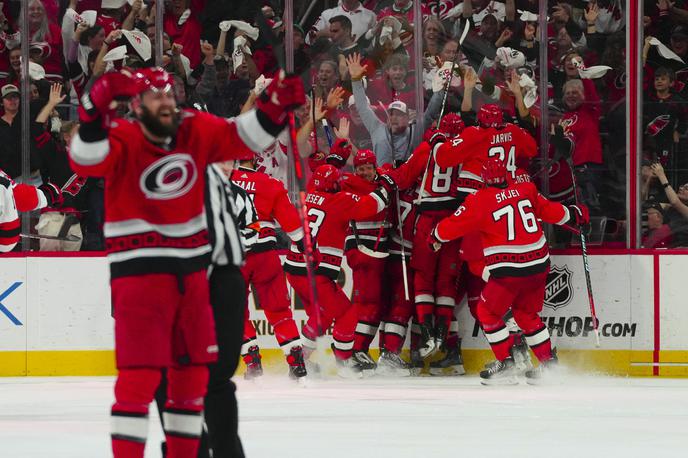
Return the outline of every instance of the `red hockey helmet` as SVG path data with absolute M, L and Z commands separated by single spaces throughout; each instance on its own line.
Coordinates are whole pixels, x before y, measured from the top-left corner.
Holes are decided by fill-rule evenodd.
M 482 171 L 482 178 L 486 185 L 493 186 L 497 186 L 502 185 L 506 182 L 507 176 L 506 166 L 504 162 L 497 157 L 491 157 L 483 164 Z
M 465 129 L 465 125 L 460 115 L 456 113 L 448 113 L 444 116 L 443 116 L 439 123 L 438 130 L 450 138 L 457 137 Z
M 338 138 L 333 144 L 330 148 L 330 152 L 326 159 L 326 162 L 340 168 L 344 166 L 349 158 L 352 152 L 352 145 L 348 139 Z
M 481 107 L 477 117 L 478 122 L 481 127 L 500 127 L 504 125 L 503 117 L 503 113 L 501 109 L 498 105 L 494 104 L 486 104 Z
M 360 149 L 355 153 L 353 161 L 354 167 L 358 167 L 359 165 L 370 164 L 377 168 L 377 159 L 374 152 L 369 149 Z
M 313 174 L 311 179 L 312 185 L 312 189 L 323 192 L 335 192 L 339 190 L 339 184 L 340 174 L 338 169 L 334 166 L 329 164 L 325 164 L 318 167 Z
M 141 68 L 132 75 L 138 87 L 138 92 L 141 93 L 151 90 L 157 92 L 164 92 L 173 91 L 174 87 L 174 81 L 172 75 L 160 67 Z

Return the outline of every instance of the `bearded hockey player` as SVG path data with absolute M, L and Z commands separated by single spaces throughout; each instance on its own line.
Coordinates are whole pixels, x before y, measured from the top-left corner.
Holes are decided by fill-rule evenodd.
M 352 358 L 352 354 L 357 317 L 356 310 L 336 280 L 339 274 L 345 239 L 350 220 L 358 221 L 368 219 L 379 213 L 387 206 L 388 192 L 380 188 L 366 195 L 360 196 L 347 192 L 340 191 L 340 171 L 334 166 L 327 164 L 316 169 L 308 186 L 309 191 L 305 199 L 311 232 L 317 251 L 317 267 L 315 273 L 315 287 L 317 291 L 318 304 L 313 304 L 302 247 L 292 242 L 285 265 L 289 282 L 304 304 L 309 319 L 301 329 L 306 352 L 310 354 L 316 347 L 316 339 L 324 334 L 334 320 L 333 336 L 334 340 L 333 349 L 334 355 L 339 367 L 339 375 L 359 377 L 374 370 L 374 366 L 368 364 L 364 365 Z
M 517 384 L 515 363 L 512 355 L 513 341 L 502 317 L 510 306 L 515 320 L 524 333 L 527 342 L 540 363 L 538 368 L 525 372 L 528 382 L 537 382 L 543 371 L 557 363 L 556 352 L 552 349 L 548 329 L 538 315 L 543 306 L 545 285 L 550 263 L 548 246 L 539 220 L 555 224 L 588 224 L 588 210 L 583 206 L 566 206 L 544 199 L 531 182 L 507 184 L 507 165 L 496 157 L 488 160 L 483 167 L 482 179 L 487 187 L 468 197 L 453 215 L 442 220 L 433 231 L 428 241 L 432 249 L 439 249 L 442 244 L 477 230 L 480 234 L 489 277 L 477 306 L 476 315 L 498 361 L 480 373 L 481 384 Z
M 258 100 L 256 109 L 229 120 L 193 110 L 178 110 L 174 94 L 172 77 L 161 68 L 141 69 L 134 75 L 124 72 L 108 73 L 98 79 L 83 97 L 79 112 L 81 126 L 69 150 L 72 168 L 78 175 L 105 177 L 105 237 L 111 276 L 112 303 L 114 312 L 116 361 L 119 372 L 116 383 L 111 427 L 113 455 L 117 458 L 143 458 L 148 428 L 148 407 L 161 380 L 161 368 L 167 367 L 169 386 L 166 410 L 163 414 L 169 458 L 196 457 L 202 424 L 202 411 L 208 376 L 207 364 L 215 361 L 217 350 L 206 273 L 210 252 L 204 206 L 205 168 L 210 163 L 249 158 L 269 145 L 286 124 L 288 111 L 305 102 L 302 82 L 298 78 L 281 76 L 275 79 Z M 121 97 L 130 98 L 134 120 L 113 119 L 111 104 Z
M 258 238 L 248 249 L 245 263 L 241 270 L 245 280 L 247 289 L 250 283 L 255 298 L 265 312 L 266 319 L 273 327 L 276 338 L 286 358 L 289 368 L 289 377 L 296 379 L 306 375 L 299 332 L 292 315 L 290 298 L 282 265 L 277 252 L 276 231 L 278 224 L 293 242 L 300 242 L 304 235 L 298 213 L 288 196 L 287 191 L 282 182 L 254 169 L 254 161 L 242 161 L 240 167 L 232 172 L 231 178 L 232 182 L 244 189 L 251 198 L 256 209 L 260 227 Z M 256 339 L 256 332 L 248 313 L 248 301 L 246 301 L 246 309 L 242 355 L 247 367 L 246 378 L 253 378 L 262 374 L 261 358 Z

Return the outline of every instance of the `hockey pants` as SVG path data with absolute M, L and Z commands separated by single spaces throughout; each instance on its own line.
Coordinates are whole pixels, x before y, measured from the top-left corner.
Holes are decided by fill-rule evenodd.
M 248 253 L 245 264 L 241 269 L 246 285 L 246 295 L 248 299 L 248 285 L 252 288 L 256 306 L 262 308 L 269 324 L 273 327 L 276 339 L 285 355 L 289 355 L 292 347 L 301 344 L 299 331 L 293 317 L 286 279 L 279 256 L 275 250 L 256 253 Z M 248 307 L 248 300 L 245 300 L 245 310 L 243 344 L 241 350 L 242 357 L 247 354 L 249 347 L 257 345 L 255 328 L 250 318 Z
M 446 215 L 442 214 L 420 214 L 416 223 L 411 260 L 411 266 L 413 270 L 414 299 L 416 314 L 416 319 L 420 322 L 431 321 L 431 317 L 442 318 L 448 327 L 451 320 L 456 302 L 456 280 L 458 273 L 458 255 L 461 241 L 456 240 L 443 244 L 438 253 L 433 252 L 427 244 L 428 236 L 438 222 Z
M 354 343 L 354 351 L 362 351 L 367 352 L 380 324 L 382 313 L 381 299 L 382 293 L 382 279 L 387 259 L 374 258 L 362 253 L 356 249 L 346 251 L 347 262 L 352 270 L 353 282 L 352 302 L 357 314 L 357 321 Z
M 548 329 L 537 314 L 542 310 L 547 272 L 543 272 L 525 277 L 506 277 L 498 278 L 490 277 L 482 292 L 481 299 L 477 306 L 477 315 L 486 337 L 497 359 L 502 361 L 510 355 L 510 350 L 514 343 L 513 339 L 503 319 L 507 309 L 511 306 L 514 318 L 519 327 L 523 330 L 526 341 L 536 356 L 541 361 L 552 358 L 551 344 Z
M 310 287 L 307 276 L 287 274 L 289 282 L 302 301 L 308 318 L 302 329 L 303 344 L 310 349 L 315 349 L 315 342 L 317 338 L 325 334 L 334 321 L 334 325 L 332 334 L 334 343 L 333 349 L 336 359 L 348 359 L 352 354 L 357 317 L 356 310 L 340 286 L 332 279 L 323 275 L 316 275 L 315 279 L 318 301 L 317 307 L 312 303 Z
M 201 458 L 210 458 L 210 447 L 214 458 L 245 458 L 238 432 L 238 409 L 235 393 L 236 387 L 231 379 L 237 369 L 242 341 L 242 329 L 245 295 L 245 284 L 239 268 L 232 266 L 213 267 L 210 277 L 210 298 L 216 325 L 217 340 L 219 349 L 217 363 L 209 365 L 209 376 L 204 415 L 208 433 L 203 433 L 197 456 Z M 156 400 L 159 408 L 166 403 L 166 381 L 164 377 L 156 394 Z

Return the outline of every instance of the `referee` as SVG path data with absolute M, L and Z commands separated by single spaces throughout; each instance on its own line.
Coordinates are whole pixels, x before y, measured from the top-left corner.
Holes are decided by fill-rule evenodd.
M 243 264 L 246 245 L 252 244 L 258 236 L 252 226 L 257 220 L 256 211 L 250 198 L 243 189 L 233 184 L 229 179 L 233 166 L 233 162 L 212 164 L 206 169 L 206 180 L 205 205 L 209 237 L 212 250 L 211 264 L 208 269 L 210 298 L 215 324 L 216 336 L 219 349 L 217 362 L 209 365 L 209 378 L 204 410 L 205 424 L 199 447 L 198 458 L 210 458 L 210 448 L 213 458 L 245 458 L 238 432 L 238 410 L 235 392 L 236 388 L 231 379 L 238 365 L 243 337 L 245 290 L 245 284 L 239 267 Z M 161 412 L 166 399 L 166 377 L 156 393 L 158 408 Z M 166 448 L 163 442 L 163 456 L 166 456 Z

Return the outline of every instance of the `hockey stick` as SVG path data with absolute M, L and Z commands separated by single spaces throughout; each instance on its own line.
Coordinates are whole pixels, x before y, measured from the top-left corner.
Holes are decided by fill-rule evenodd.
M 350 226 L 352 230 L 357 247 L 359 251 L 371 257 L 380 259 L 388 257 L 389 253 L 385 253 L 372 250 L 361 243 L 357 229 L 355 220 L 350 220 Z
M 600 348 L 600 341 L 598 324 L 591 281 L 591 277 L 588 259 L 587 246 L 587 238 L 583 229 L 579 231 L 584 270 L 588 295 L 588 300 L 590 309 L 590 313 L 593 323 L 593 328 L 595 336 L 596 347 Z M 570 158 L 566 161 L 568 161 L 571 171 L 571 176 L 575 203 L 579 204 L 578 191 L 573 164 Z
M 289 143 L 288 147 L 293 158 L 295 175 L 298 186 L 298 201 L 297 205 L 300 211 L 301 221 L 304 233 L 304 255 L 312 305 L 316 318 L 318 338 L 323 334 L 322 323 L 316 285 L 315 268 L 314 243 L 310 229 L 308 211 L 306 204 L 306 190 L 305 171 L 303 161 L 298 150 L 298 146 L 294 112 L 290 111 L 288 115 Z M 265 40 L 271 45 L 273 53 L 281 72 L 286 72 L 285 60 L 283 43 L 278 43 L 275 39 L 264 15 L 259 11 L 256 16 L 256 23 Z M 314 107 L 315 100 L 311 100 Z M 316 150 L 317 148 L 317 137 L 316 139 Z
M 63 237 L 57 236 L 44 235 L 36 234 L 30 234 L 20 233 L 20 237 L 31 239 L 40 239 L 60 241 L 74 242 L 78 242 L 82 240 L 81 238 L 75 235 L 68 234 Z
M 404 286 L 405 300 L 410 300 L 409 288 L 407 274 L 407 267 L 403 233 L 403 223 L 401 217 L 400 194 L 398 188 L 396 191 L 396 209 L 398 225 L 399 239 L 400 246 L 401 251 L 402 265 L 402 270 Z
M 445 85 L 442 103 L 440 113 L 437 122 L 438 128 L 445 111 L 451 81 L 453 78 L 455 69 L 461 46 L 467 36 L 470 26 L 470 21 L 466 20 L 465 26 L 458 43 L 458 47 L 455 55 L 452 61 L 452 65 Z M 414 202 L 414 204 L 418 204 L 422 203 L 423 195 L 425 191 L 425 187 L 430 166 L 434 153 L 431 149 L 426 165 L 418 197 Z

